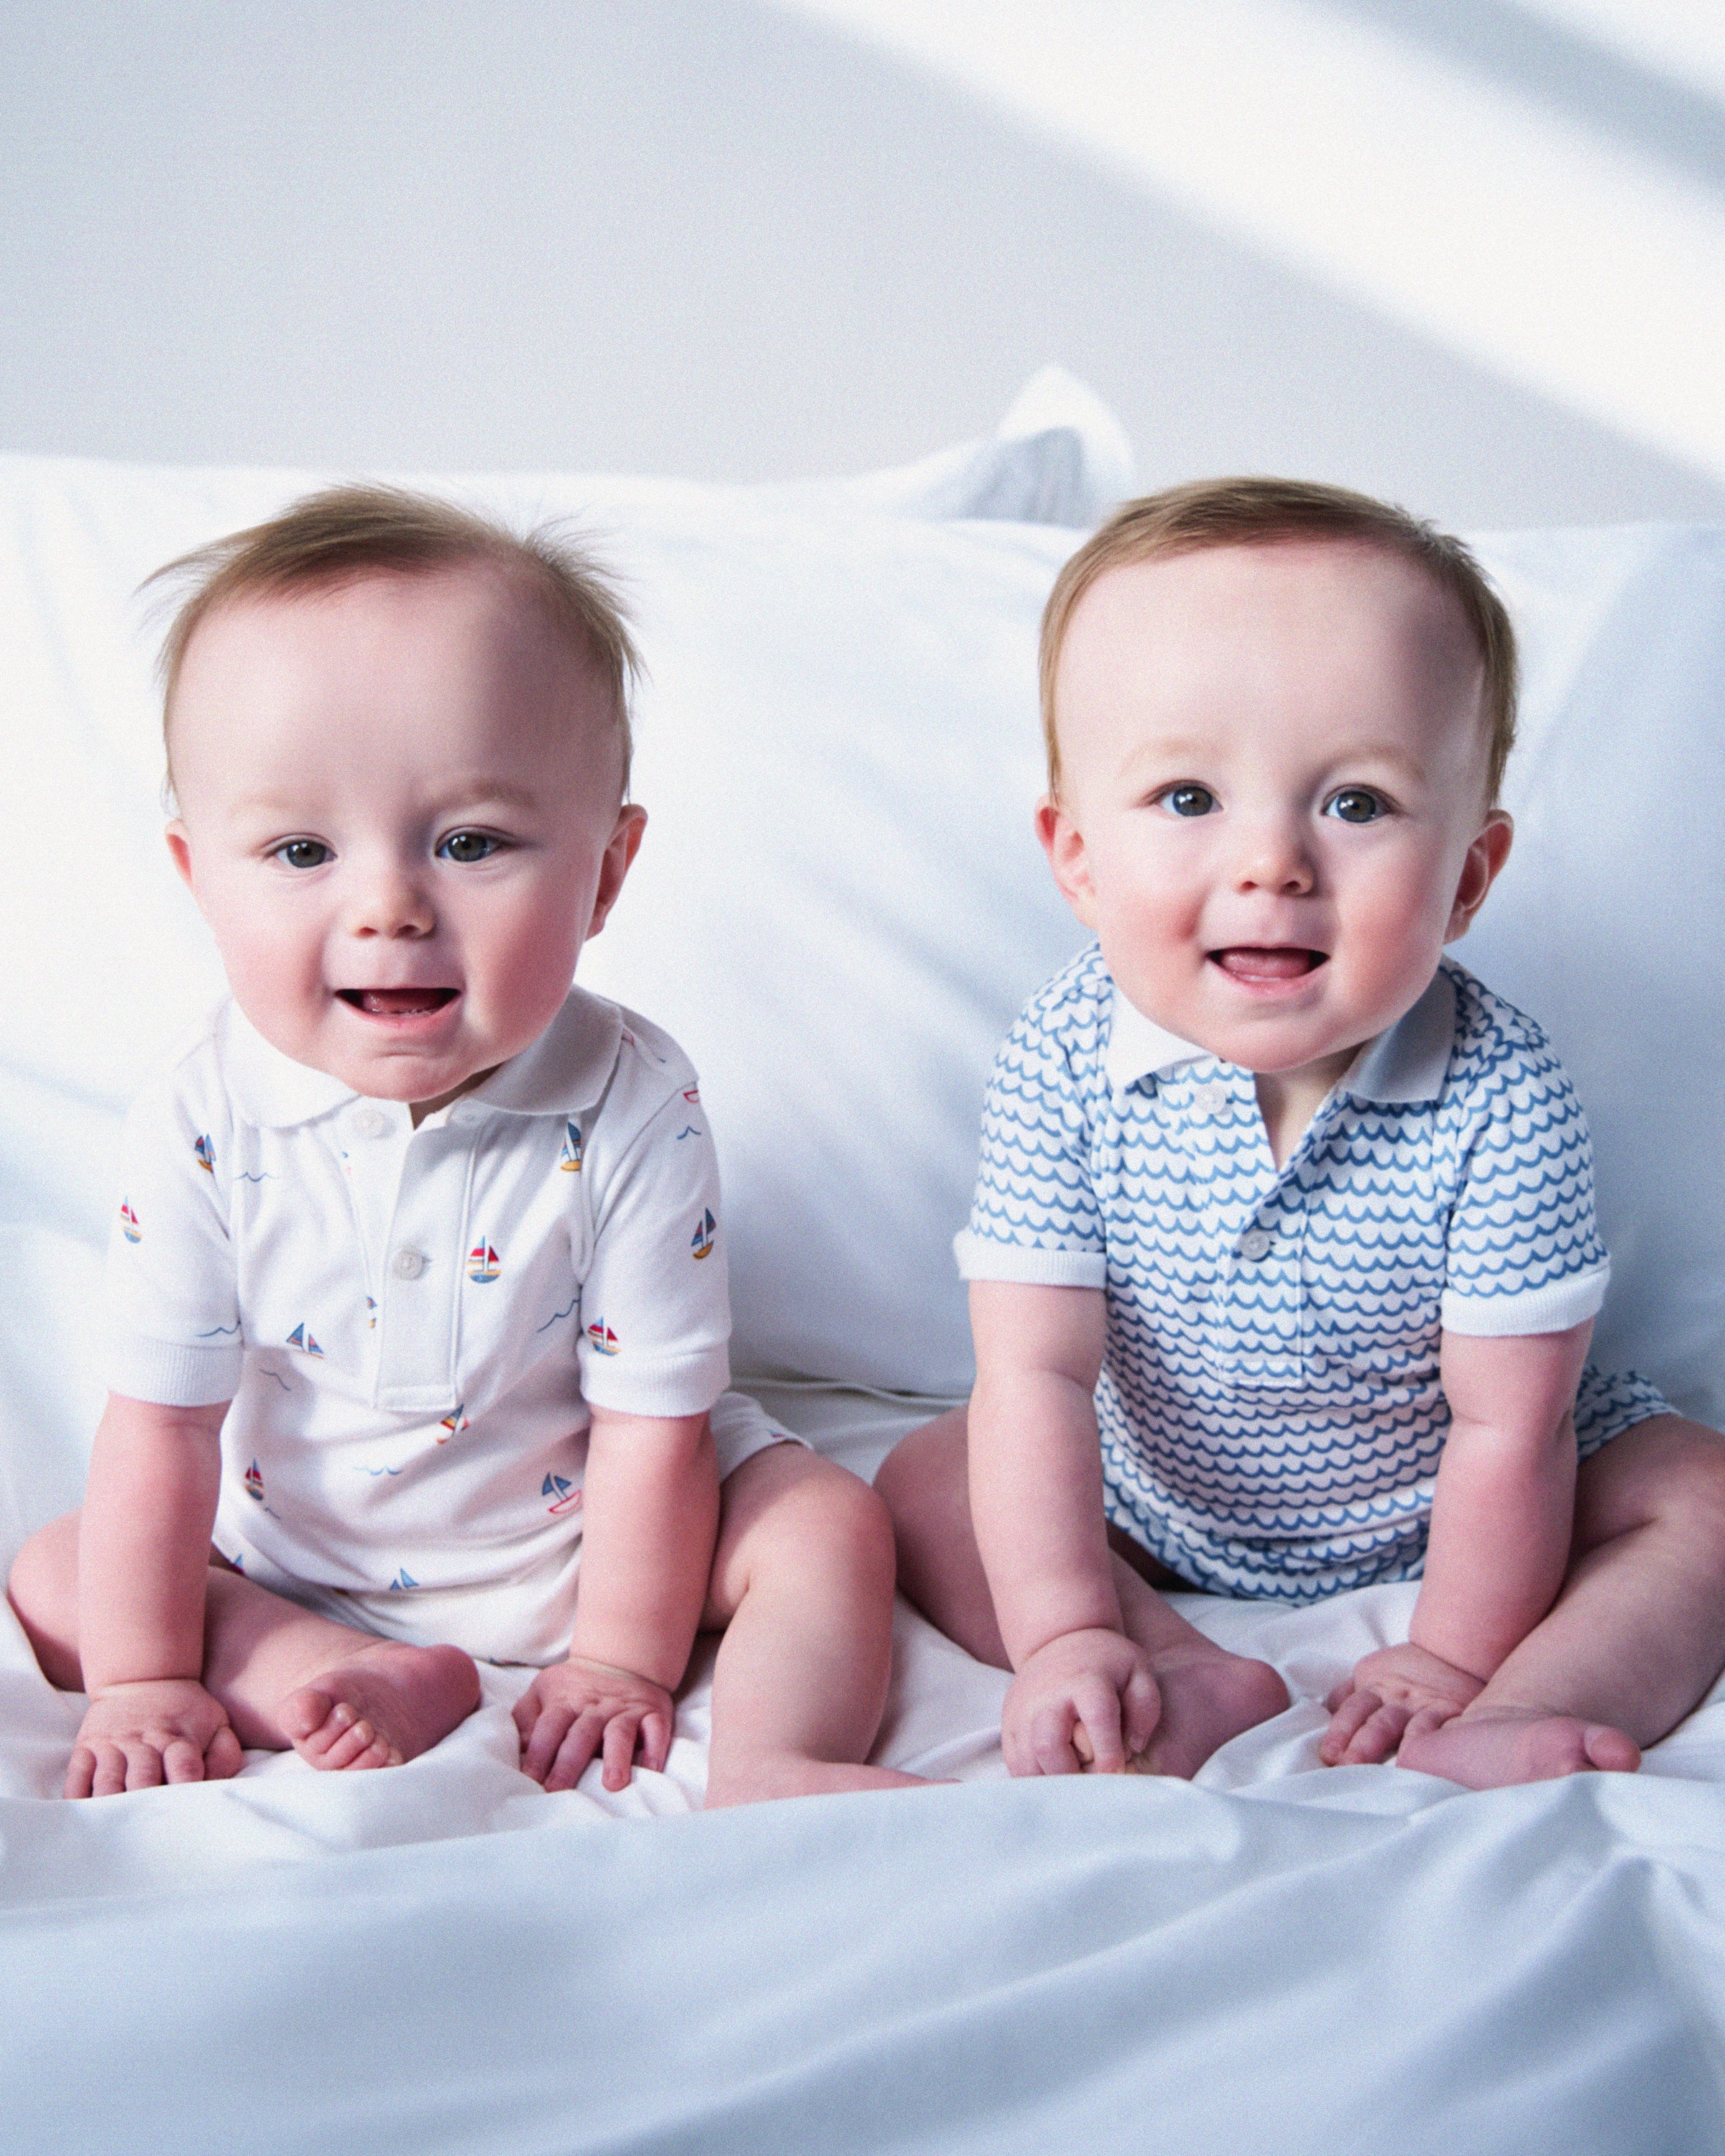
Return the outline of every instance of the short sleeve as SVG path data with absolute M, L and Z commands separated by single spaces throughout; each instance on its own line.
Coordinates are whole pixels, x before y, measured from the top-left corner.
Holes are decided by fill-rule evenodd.
M 1463 1181 L 1450 1219 L 1441 1317 L 1445 1328 L 1465 1335 L 1504 1336 L 1567 1330 L 1595 1315 L 1603 1302 L 1610 1266 L 1595 1226 L 1591 1142 L 1580 1104 L 1555 1057 L 1542 1045 L 1501 1062 L 1486 1080 L 1482 1115 L 1472 1138 Z
M 235 1269 L 225 1215 L 223 1174 L 228 1122 L 217 1100 L 205 1100 L 194 1076 L 154 1084 L 134 1106 L 127 1118 L 122 1144 L 122 1186 L 110 1239 L 105 1272 L 105 1375 L 110 1391 L 162 1405 L 207 1405 L 228 1401 L 237 1391 L 244 1364 Z
M 593 1406 L 645 1416 L 676 1417 L 706 1412 L 728 1384 L 730 1320 L 725 1240 L 716 1159 L 705 1111 L 693 1086 L 674 1093 L 609 1164 L 596 1152 L 593 1253 L 581 1287 L 582 1332 L 577 1351 L 583 1397 Z
M 1034 1003 L 997 1055 L 985 1101 L 978 1177 L 968 1225 L 954 1240 L 962 1278 L 1101 1288 L 1106 1280 L 1106 1236 L 1089 1166 L 1090 1125 L 1069 1050 L 1044 1026 Z

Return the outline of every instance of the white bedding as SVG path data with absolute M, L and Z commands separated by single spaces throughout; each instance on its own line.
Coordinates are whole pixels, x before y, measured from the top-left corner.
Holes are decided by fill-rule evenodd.
M 901 1606 L 893 1694 L 876 1757 L 957 1785 L 701 1815 L 706 1671 L 691 1671 L 667 1774 L 548 1798 L 516 1770 L 509 1675 L 489 1675 L 484 1708 L 429 1756 L 386 1774 L 319 1777 L 292 1757 L 252 1757 L 237 1781 L 69 1805 L 55 1796 L 80 1706 L 41 1680 L 8 1612 L 0 1632 L 0 2151 L 504 2152 L 1225 2150 L 1657 2153 L 1725 2151 L 1725 1687 L 1629 1776 L 1476 1794 L 1395 1768 L 1319 1768 L 1320 1697 L 1361 1652 L 1405 1630 L 1410 1586 L 1295 1612 L 1189 1599 L 1194 1622 L 1282 1669 L 1295 1705 L 1218 1753 L 1191 1786 L 1135 1779 L 1009 1783 L 996 1742 L 1004 1686 Z M 747 1368 L 803 1373 L 768 1403 L 860 1471 L 963 1378 L 963 1310 L 945 1249 L 970 1173 L 983 1070 L 1017 1002 L 1072 944 L 1027 834 L 1036 755 L 1029 657 L 1040 596 L 1083 518 L 1123 479 L 1106 418 L 1047 388 L 1030 423 L 905 475 L 763 498 L 638 482 L 495 482 L 501 498 L 598 501 L 639 573 L 653 686 L 642 711 L 641 781 L 655 837 L 590 976 L 670 1024 L 701 1061 L 741 1236 L 737 1337 Z M 125 595 L 157 559 L 292 491 L 295 475 L 149 474 L 20 463 L 0 471 L 0 598 L 18 875 L 0 927 L 8 993 L 0 1014 L 0 1558 L 77 1494 L 100 1388 L 84 1322 L 97 1291 L 113 1127 L 140 1069 L 208 984 L 208 952 L 160 861 L 146 652 Z M 1725 537 L 1654 531 L 1517 536 L 1486 543 L 1528 642 L 1528 738 L 1511 783 L 1525 851 L 1464 956 L 1550 1020 L 1599 1132 L 1603 1210 L 1620 1267 L 1605 1339 L 1703 1415 L 1725 1404 L 1717 998 L 1672 921 L 1717 921 L 1725 876 L 1717 716 L 1725 681 Z M 704 901 L 671 937 L 678 865 L 697 858 Z M 747 823 L 766 773 L 774 815 Z

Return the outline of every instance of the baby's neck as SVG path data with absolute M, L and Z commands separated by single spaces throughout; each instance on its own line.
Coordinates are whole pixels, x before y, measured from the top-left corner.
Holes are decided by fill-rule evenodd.
M 1255 1077 L 1256 1095 L 1273 1160 L 1278 1168 L 1283 1166 L 1300 1142 L 1320 1106 L 1359 1053 L 1357 1045 L 1313 1064 L 1285 1073 L 1258 1073 Z

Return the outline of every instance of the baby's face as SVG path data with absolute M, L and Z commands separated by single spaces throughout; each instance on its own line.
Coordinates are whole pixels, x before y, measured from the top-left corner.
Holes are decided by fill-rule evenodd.
M 1360 1046 L 1408 1010 L 1430 983 L 1445 943 L 1462 933 L 1509 850 L 1509 819 L 1486 808 L 1481 659 L 1456 603 L 1401 557 L 1356 544 L 1301 542 L 1210 549 L 1106 572 L 1083 596 L 1069 624 L 1055 680 L 1063 798 L 1040 809 L 1038 824 L 1058 880 L 1079 916 L 1096 931 L 1115 982 L 1134 1005 L 1169 1032 L 1259 1073 L 1298 1074 L 1327 1091 Z
M 259 1031 L 284 1053 L 372 1096 L 435 1107 L 531 1043 L 567 994 L 582 942 L 601 926 L 639 839 L 643 812 L 619 805 L 621 751 L 594 675 L 498 572 L 478 567 L 421 575 L 368 574 L 331 589 L 243 601 L 205 618 L 187 646 L 174 701 L 171 742 L 179 811 L 169 845 L 214 934 L 235 1000 Z

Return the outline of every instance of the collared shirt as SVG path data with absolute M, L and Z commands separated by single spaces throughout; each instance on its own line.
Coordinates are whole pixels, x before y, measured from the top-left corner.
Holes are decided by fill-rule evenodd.
M 716 1160 L 693 1070 L 666 1034 L 614 1004 L 574 989 L 545 1034 L 476 1089 L 413 1126 L 406 1104 L 370 1099 L 280 1054 L 227 1002 L 127 1120 L 123 1194 L 109 1260 L 108 1379 L 116 1393 L 169 1405 L 233 1402 L 223 1428 L 223 1522 L 288 1577 L 348 1592 L 465 1586 L 527 1572 L 568 1537 L 567 1514 L 578 1507 L 589 1404 L 654 1417 L 705 1412 L 727 1383 L 729 1314 Z
M 1598 1312 L 1609 1269 L 1594 1227 L 1590 1143 L 1578 1101 L 1539 1029 L 1449 961 L 1399 1023 L 1363 1048 L 1280 1168 L 1273 1160 L 1252 1075 L 1158 1029 L 1119 995 L 1095 947 L 1040 992 L 1001 1050 L 989 1087 L 974 1209 L 956 1247 L 965 1277 L 1101 1288 L 1107 1294 L 1107 1344 L 1097 1399 L 1111 1517 L 1183 1576 L 1222 1592 L 1307 1598 L 1420 1570 L 1435 1472 L 1449 1419 L 1437 1373 L 1441 1331 L 1501 1336 L 1564 1330 Z M 1576 1416 L 1594 1444 L 1664 1404 L 1650 1386 L 1589 1375 Z

